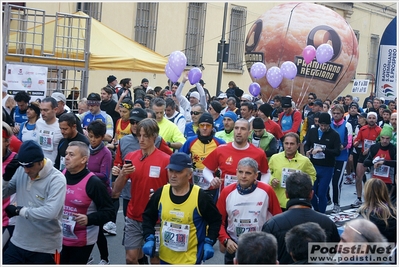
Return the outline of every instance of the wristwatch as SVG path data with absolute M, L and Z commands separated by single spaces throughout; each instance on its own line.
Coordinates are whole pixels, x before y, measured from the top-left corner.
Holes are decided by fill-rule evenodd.
M 169 148 L 170 146 L 171 148 L 171 142 L 166 142 Z
M 226 248 L 229 238 L 227 238 L 223 241 L 223 244 Z

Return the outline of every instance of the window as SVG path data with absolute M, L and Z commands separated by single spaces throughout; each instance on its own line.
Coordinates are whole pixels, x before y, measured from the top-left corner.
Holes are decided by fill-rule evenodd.
M 91 17 L 99 21 L 101 21 L 101 17 L 102 3 L 98 3 L 92 2 L 89 3 L 85 2 L 78 2 L 77 5 L 77 11 L 81 11 L 85 13 Z
M 378 54 L 379 42 L 379 38 L 377 35 L 373 35 L 372 33 L 370 40 L 369 63 L 368 61 L 368 73 L 370 73 L 374 75 L 375 77 L 376 73 L 377 65 Z
M 247 11 L 245 7 L 233 7 L 231 11 L 230 25 L 229 38 L 229 56 L 227 65 L 227 69 L 242 70 L 243 62 L 243 58 L 245 42 L 246 18 Z
M 202 60 L 204 40 L 205 27 L 206 7 L 206 3 L 188 3 L 188 19 L 187 26 L 186 41 L 185 54 L 187 58 L 187 65 L 192 66 L 197 66 L 197 67 L 202 65 Z
M 159 3 L 151 3 L 147 2 L 145 3 L 137 3 L 137 9 L 135 31 L 135 41 L 149 48 L 150 49 L 155 50 L 155 42 L 157 26 L 158 8 Z

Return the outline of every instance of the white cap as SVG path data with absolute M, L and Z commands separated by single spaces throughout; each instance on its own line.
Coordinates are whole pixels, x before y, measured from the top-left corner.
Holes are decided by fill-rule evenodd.
M 222 99 L 227 98 L 227 94 L 225 93 L 220 93 L 218 97 L 216 98 L 218 99 Z
M 57 103 L 59 101 L 63 101 L 61 102 L 66 103 L 66 98 L 64 94 L 59 92 L 55 92 L 53 93 L 52 93 L 51 97 L 55 99 L 56 99 Z
M 248 94 L 243 94 L 241 97 L 241 99 L 245 99 L 249 101 L 252 101 L 252 96 Z
M 7 92 L 8 88 L 8 83 L 7 82 L 3 80 L 2 83 L 2 92 Z
M 379 97 L 380 101 L 383 101 L 381 102 L 385 103 L 385 98 L 381 97 Z
M 199 100 L 200 100 L 200 96 L 198 92 L 195 91 L 190 94 L 190 98 L 193 97 Z

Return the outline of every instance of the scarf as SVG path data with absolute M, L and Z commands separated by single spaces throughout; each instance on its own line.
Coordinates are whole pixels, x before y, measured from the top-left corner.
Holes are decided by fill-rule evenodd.
M 213 140 L 214 134 L 214 130 L 212 130 L 211 134 L 208 136 L 203 136 L 201 135 L 199 130 L 197 128 L 197 135 L 199 140 L 204 144 L 208 144 Z
M 237 183 L 237 191 L 240 193 L 238 194 L 244 195 L 252 193 L 257 187 L 257 181 L 255 181 L 250 187 L 246 188 L 245 189 L 241 187 L 239 183 Z
M 102 142 L 101 141 L 100 145 L 95 148 L 92 148 L 91 144 L 89 147 L 90 153 L 90 155 L 94 155 L 98 153 L 104 146 L 104 143 Z

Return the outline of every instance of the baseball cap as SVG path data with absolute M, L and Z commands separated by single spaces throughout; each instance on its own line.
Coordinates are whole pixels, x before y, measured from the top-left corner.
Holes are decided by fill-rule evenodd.
M 61 102 L 66 103 L 66 98 L 64 94 L 59 92 L 55 92 L 53 93 L 52 93 L 51 97 L 55 99 L 56 99 L 57 103 L 59 101 L 63 101 Z
M 308 105 L 311 106 L 316 105 L 320 107 L 323 107 L 323 103 L 321 101 L 317 100 L 313 102 Z
M 222 99 L 227 98 L 227 94 L 225 93 L 220 93 L 218 97 L 216 98 L 218 99 Z
M 186 168 L 192 168 L 192 161 L 190 157 L 188 154 L 181 152 L 176 152 L 178 153 L 173 153 L 171 157 L 170 158 L 170 162 L 167 166 L 167 167 L 165 168 L 170 169 L 177 171 L 181 171 L 185 169 Z
M 147 113 L 144 109 L 140 108 L 134 108 L 130 113 L 129 121 L 130 120 L 134 120 L 139 122 L 140 121 L 146 118 L 147 118 Z
M 249 101 L 252 101 L 252 96 L 248 94 L 243 94 L 241 97 L 241 99 L 245 99 Z

